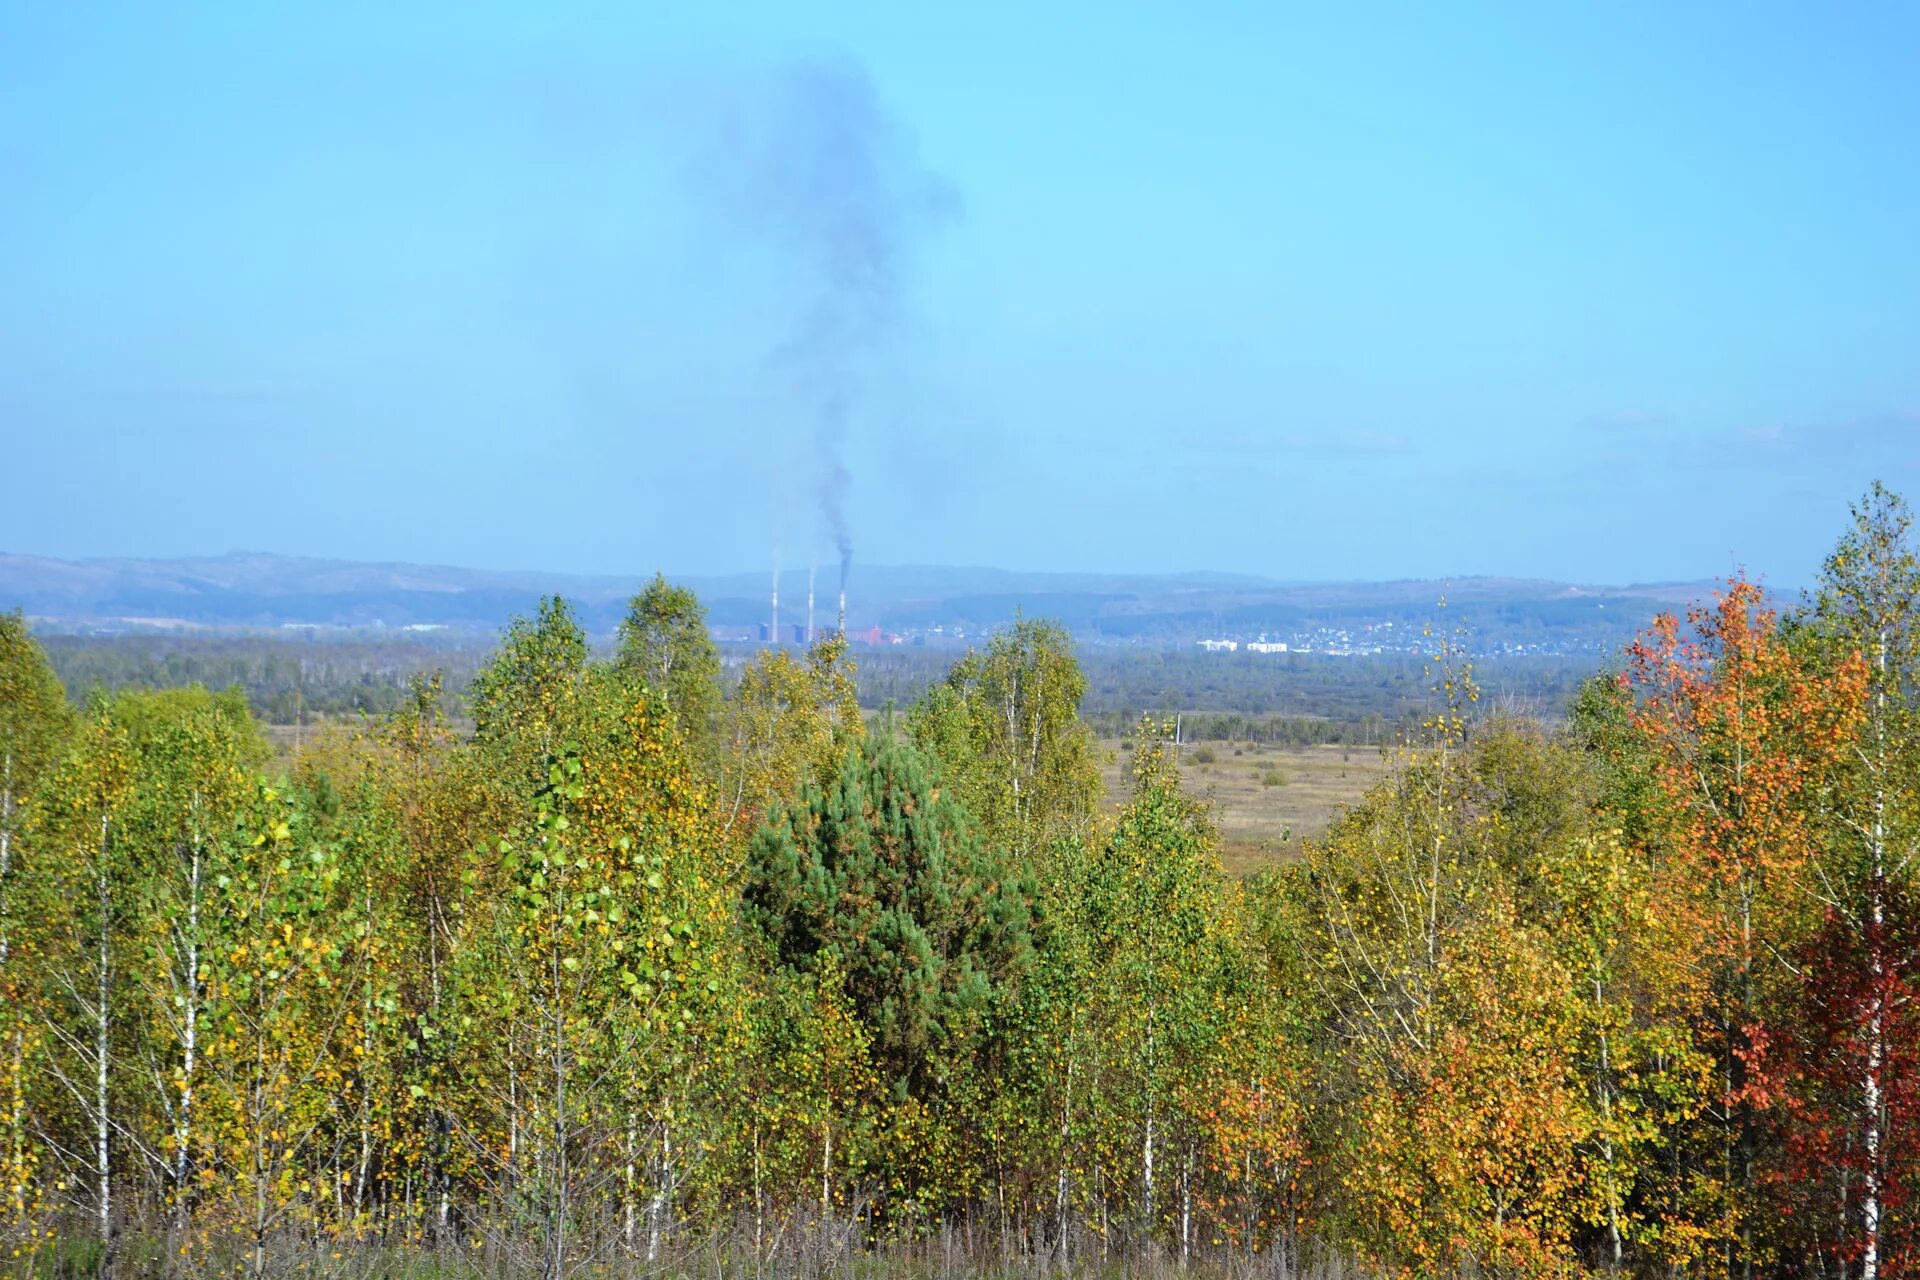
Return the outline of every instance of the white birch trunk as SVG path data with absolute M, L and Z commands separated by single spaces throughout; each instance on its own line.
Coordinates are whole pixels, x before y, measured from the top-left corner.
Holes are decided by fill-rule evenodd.
M 103 1272 L 110 1273 L 112 1262 L 112 1214 L 110 1125 L 108 1105 L 109 1091 L 110 928 L 109 923 L 110 890 L 107 863 L 109 820 L 102 818 L 96 869 L 96 884 L 98 919 L 95 1026 L 95 1170 L 97 1185 L 96 1222 L 98 1237 L 104 1251 Z

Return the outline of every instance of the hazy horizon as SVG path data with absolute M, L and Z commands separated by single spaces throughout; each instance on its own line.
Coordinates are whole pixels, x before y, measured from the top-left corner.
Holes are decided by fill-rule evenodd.
M 1195 565 L 1162 570 L 1039 566 L 1032 569 L 985 563 L 861 562 L 853 564 L 854 582 L 862 574 L 909 575 L 917 573 L 1002 575 L 1043 578 L 1134 578 L 1173 581 L 1210 579 L 1241 580 L 1272 587 L 1307 587 L 1323 585 L 1388 585 L 1401 582 L 1441 584 L 1458 581 L 1532 581 L 1572 587 L 1616 588 L 1694 586 L 1724 581 L 1727 573 L 1612 581 L 1573 578 L 1562 574 L 1526 575 L 1483 569 L 1423 575 L 1395 574 L 1376 577 L 1284 577 L 1251 570 L 1223 570 Z M 771 564 L 684 572 L 666 563 L 646 567 L 593 570 L 551 565 L 499 565 L 354 557 L 269 551 L 261 548 L 233 548 L 226 551 L 169 555 L 141 552 L 75 556 L 58 556 L 0 546 L 0 558 L 17 557 L 68 564 L 145 563 L 161 565 L 258 557 L 367 568 L 416 568 L 488 575 L 646 581 L 658 573 L 676 581 L 769 580 L 775 569 Z M 1800 590 L 1804 584 L 1777 581 L 1758 566 L 1742 565 L 1746 574 L 1779 590 Z M 834 590 L 836 569 L 824 559 L 814 567 L 822 593 Z M 784 583 L 806 580 L 809 565 L 782 564 L 778 569 Z

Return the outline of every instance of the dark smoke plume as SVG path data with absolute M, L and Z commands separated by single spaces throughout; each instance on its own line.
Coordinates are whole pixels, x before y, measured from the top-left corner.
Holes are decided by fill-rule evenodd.
M 925 235 L 953 215 L 958 203 L 949 184 L 922 165 L 911 138 L 885 113 L 864 74 L 855 66 L 834 63 L 790 66 L 755 81 L 730 101 L 708 178 L 729 211 L 791 259 L 805 292 L 792 329 L 773 354 L 773 364 L 809 419 L 819 518 L 839 557 L 841 591 L 845 591 L 853 550 L 846 505 L 852 480 L 846 457 L 848 431 L 858 409 L 864 368 L 883 353 L 903 323 L 904 291 L 913 251 Z

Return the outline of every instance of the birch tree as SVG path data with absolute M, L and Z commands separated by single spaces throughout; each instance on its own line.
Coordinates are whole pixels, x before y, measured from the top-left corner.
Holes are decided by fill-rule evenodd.
M 119 828 L 133 790 L 132 751 L 104 701 L 96 701 L 74 740 L 74 749 L 51 785 L 49 800 L 34 834 L 35 843 L 49 854 L 43 875 L 35 877 L 35 908 L 46 914 L 47 997 L 43 1025 L 50 1046 L 49 1070 L 77 1125 L 47 1125 L 70 1199 L 85 1209 L 106 1270 L 113 1265 L 118 1223 L 115 1196 L 126 1129 L 123 1042 L 115 1035 L 126 1014 L 123 970 L 128 909 L 127 862 Z
M 0 1007 L 0 1034 L 4 1079 L 0 1083 L 0 1108 L 4 1108 L 5 1144 L 0 1154 L 7 1232 L 18 1241 L 33 1230 L 41 1199 L 35 1181 L 41 1153 L 31 1127 L 29 1108 L 32 1063 L 43 1037 L 36 969 L 47 962 L 23 916 L 33 907 L 20 882 L 44 870 L 21 865 L 34 855 L 23 842 L 41 786 L 57 766 L 74 723 L 65 696 L 40 646 L 31 637 L 20 612 L 0 614 Z
M 1877 483 L 1852 509 L 1852 525 L 1828 558 L 1810 605 L 1795 622 L 1818 662 L 1843 670 L 1857 664 L 1864 676 L 1863 715 L 1843 755 L 1829 816 L 1833 833 L 1811 868 L 1810 887 L 1827 919 L 1820 934 L 1834 944 L 1806 972 L 1819 975 L 1816 1010 L 1803 1020 L 1806 1026 L 1831 1025 L 1844 1009 L 1854 1022 L 1844 1040 L 1827 1048 L 1851 1065 L 1854 1078 L 1841 1093 L 1826 1092 L 1831 1124 L 1851 1137 L 1828 1155 L 1857 1173 L 1858 1185 L 1843 1192 L 1836 1230 L 1840 1249 L 1857 1263 L 1862 1280 L 1877 1280 L 1888 1258 L 1884 1243 L 1888 1185 L 1896 1171 L 1890 1163 L 1889 1074 L 1899 1053 L 1891 1028 L 1905 1024 L 1903 1004 L 1914 976 L 1896 944 L 1906 925 L 1890 916 L 1890 907 L 1911 901 L 1920 816 L 1920 720 L 1915 717 L 1920 684 L 1920 567 L 1910 543 L 1912 516 L 1904 501 Z M 1849 957 L 1858 972 L 1848 975 L 1836 958 Z M 1779 1047 L 1797 1042 L 1790 1032 Z

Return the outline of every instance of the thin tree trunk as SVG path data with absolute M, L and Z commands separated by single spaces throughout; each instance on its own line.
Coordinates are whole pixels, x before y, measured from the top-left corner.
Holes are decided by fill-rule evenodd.
M 624 1246 L 629 1254 L 634 1252 L 636 1244 L 637 1225 L 636 1196 L 637 1174 L 636 1166 L 638 1145 L 635 1120 L 629 1111 L 625 1129 L 624 1152 L 625 1156 L 622 1173 L 622 1234 Z
M 107 864 L 109 821 L 102 818 L 96 878 L 98 920 L 95 1027 L 95 1148 L 97 1188 L 96 1220 L 98 1238 L 103 1250 L 102 1274 L 112 1273 L 113 1255 L 110 1126 L 108 1106 L 109 1090 L 109 1062 L 110 934 L 109 921 L 110 891 Z
M 1155 1137 L 1155 1117 L 1151 1100 L 1148 1105 L 1143 1134 L 1142 1227 L 1147 1236 L 1151 1237 L 1155 1204 L 1155 1178 L 1154 1159 Z
M 824 1226 L 830 1211 L 830 1176 L 832 1153 L 832 1130 L 830 1121 L 823 1121 L 823 1151 L 821 1169 L 821 1191 L 820 1200 L 822 1225 Z
M 1155 1170 L 1155 1115 L 1157 1075 L 1157 1060 L 1155 1032 L 1157 966 L 1150 957 L 1146 986 L 1149 992 L 1145 1038 L 1146 1060 L 1145 1117 L 1142 1146 L 1142 1230 L 1151 1238 L 1156 1201 Z
M 649 1211 L 649 1232 L 647 1259 L 650 1264 L 658 1260 L 662 1238 L 671 1204 L 673 1183 L 672 1116 L 669 1104 L 662 1126 L 660 1163 L 655 1192 Z
M 1862 1201 L 1862 1280 L 1877 1280 L 1880 1267 L 1880 1242 L 1882 1207 L 1880 1168 L 1882 1141 L 1881 1111 L 1882 1107 L 1881 1076 L 1885 1053 L 1883 1015 L 1877 1004 L 1869 1022 L 1868 1062 L 1863 1083 L 1863 1109 L 1864 1115 L 1863 1144 L 1865 1154 Z M 1875 955 L 1876 969 L 1883 962 Z
M 25 1051 L 23 1027 L 16 1022 L 11 1044 L 10 1108 L 9 1119 L 9 1204 L 16 1223 L 24 1218 L 27 1202 L 26 1162 L 27 1158 L 26 1138 L 24 1061 Z
M 18 1010 L 10 1048 L 10 1101 L 8 1131 L 8 1150 L 9 1206 L 13 1222 L 23 1221 L 26 1205 L 26 1183 L 24 1175 L 26 1155 L 24 1064 L 24 1031 L 18 1020 Z M 0 967 L 7 966 L 11 955 L 11 838 L 15 808 L 13 780 L 14 764 L 12 752 L 8 751 L 0 759 Z
M 1181 1192 L 1180 1263 L 1183 1270 L 1187 1267 L 1190 1256 L 1192 1209 L 1191 1178 L 1192 1174 L 1192 1151 L 1190 1146 L 1186 1154 L 1181 1175 Z
M 1612 1133 L 1613 1118 L 1609 1035 L 1603 1030 L 1599 1037 L 1599 1060 L 1596 1084 L 1596 1090 L 1602 1122 L 1606 1133 L 1601 1145 L 1605 1174 L 1605 1188 L 1607 1215 L 1607 1244 L 1609 1271 L 1618 1273 L 1623 1264 L 1623 1245 L 1619 1220 L 1619 1200 L 1615 1177 L 1615 1154 Z M 1604 999 L 1604 991 L 1601 981 L 1596 977 L 1592 981 L 1595 1009 L 1599 1010 Z
M 1068 1039 L 1068 1057 L 1059 1133 L 1060 1147 L 1056 1194 L 1057 1247 L 1060 1266 L 1064 1268 L 1070 1264 L 1070 1250 L 1068 1234 L 1069 1170 L 1072 1089 L 1073 1083 L 1073 1036 L 1070 1028 Z
M 186 967 L 181 993 L 185 1003 L 183 1018 L 182 1088 L 175 1126 L 174 1183 L 177 1223 L 183 1230 L 187 1224 L 190 1162 L 192 1143 L 192 1116 L 197 1068 L 200 958 L 199 925 L 202 866 L 202 848 L 197 830 L 193 835 L 189 868 Z
M 562 1002 L 561 958 L 556 944 L 551 961 L 551 989 L 553 998 L 552 1103 L 554 1110 L 552 1129 L 552 1186 L 549 1197 L 549 1218 L 545 1280 L 561 1280 L 564 1266 L 568 1168 L 567 1153 L 567 1076 L 565 1056 L 566 1032 Z
M 1882 1195 L 1880 1163 L 1882 1144 L 1882 1078 L 1886 1053 L 1883 999 L 1886 961 L 1884 946 L 1885 907 L 1887 778 L 1886 707 L 1890 640 L 1884 628 L 1878 633 L 1875 656 L 1878 680 L 1875 696 L 1876 769 L 1869 894 L 1869 978 L 1872 1003 L 1867 1032 L 1867 1059 L 1862 1082 L 1862 1144 L 1865 1154 L 1862 1198 L 1862 1280 L 1879 1280 Z

